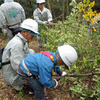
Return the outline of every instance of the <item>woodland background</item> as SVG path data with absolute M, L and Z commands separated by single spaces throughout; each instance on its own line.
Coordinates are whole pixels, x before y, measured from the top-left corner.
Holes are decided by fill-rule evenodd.
M 56 22 L 60 20 L 64 21 L 62 20 L 66 19 L 66 15 L 67 16 L 70 14 L 71 10 L 72 7 L 68 5 L 70 4 L 72 0 L 46 0 L 45 6 L 50 9 L 51 13 L 52 13 L 53 17 L 54 20 L 52 21 Z M 13 0 L 17 2 L 18 2 L 22 5 L 25 10 L 26 15 L 27 19 L 29 17 L 33 18 L 33 12 L 36 8 L 37 7 L 36 2 L 36 0 Z M 93 6 L 93 10 L 97 10 L 95 11 L 100 12 L 100 0 L 94 0 L 96 2 L 94 8 Z M 83 1 L 81 0 L 76 0 L 77 3 Z M 3 0 L 0 0 L 0 4 L 4 3 L 3 2 Z M 93 0 L 89 0 L 92 1 L 93 1 Z
M 97 26 L 98 30 L 94 27 L 89 27 L 90 24 L 94 24 L 95 20 L 96 22 L 98 18 L 99 15 L 100 17 L 100 0 L 76 0 L 76 2 L 71 2 L 75 0 L 47 0 L 46 5 L 46 7 L 50 9 L 52 13 L 53 17 L 53 24 L 49 25 L 45 25 L 39 26 L 39 28 L 43 43 L 46 37 L 48 37 L 47 44 L 44 44 L 42 49 L 41 47 L 41 50 L 44 50 L 53 51 L 55 52 L 58 46 L 64 44 L 69 44 L 73 46 L 77 50 L 78 54 L 78 60 L 72 65 L 70 70 L 69 71 L 65 70 L 67 73 L 66 77 L 61 79 L 59 82 L 59 86 L 55 89 L 47 89 L 45 92 L 48 98 L 48 100 L 100 100 L 100 24 L 99 22 Z M 0 100 L 35 100 L 33 95 L 29 95 L 27 91 L 25 90 L 22 91 L 18 93 L 5 83 L 3 79 L 1 73 L 0 75 Z M 29 17 L 33 18 L 32 14 L 36 7 L 37 6 L 35 0 L 15 0 L 18 1 L 24 7 L 26 14 L 27 18 Z M 1 32 L 0 35 L 0 48 L 4 47 L 7 43 L 6 36 L 5 38 Z M 29 44 L 30 48 L 34 49 L 37 52 L 41 51 L 39 50 L 38 46 L 38 41 L 36 40 Z M 4 1 L 0 1 L 1 4 Z M 91 31 L 90 35 L 89 33 L 90 29 Z

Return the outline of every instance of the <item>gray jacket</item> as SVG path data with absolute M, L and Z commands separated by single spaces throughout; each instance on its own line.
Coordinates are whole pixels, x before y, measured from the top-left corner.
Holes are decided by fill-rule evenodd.
M 7 0 L 9 1 L 5 0 L 7 1 L 0 6 L 0 11 L 1 9 L 2 13 L 0 13 L 0 17 L 2 21 L 1 21 L 0 25 L 1 23 L 0 27 L 1 26 L 3 34 L 5 35 L 7 32 L 7 37 L 9 42 L 13 37 L 12 32 L 9 28 L 13 28 L 12 29 L 19 27 L 21 22 L 23 22 L 24 19 L 25 21 L 26 15 L 25 17 L 25 12 L 23 8 L 19 3 L 15 2 L 12 0 Z
M 49 9 L 48 9 L 44 7 L 43 11 L 41 12 L 39 8 L 36 9 L 33 13 L 34 19 L 40 24 L 46 24 L 43 22 L 48 22 L 52 21 L 52 15 Z
M 0 7 L 0 28 L 6 28 L 5 25 L 6 27 L 6 22 L 4 14 L 2 10 L 1 9 Z
M 34 53 L 33 51 L 29 49 L 27 42 L 28 41 L 24 38 L 22 36 L 19 32 L 12 40 L 8 42 L 7 46 L 5 48 L 3 53 L 2 62 L 5 62 L 10 60 L 10 64 L 8 64 L 2 67 L 2 71 L 3 77 L 6 83 L 8 83 L 10 85 L 15 85 L 15 86 L 23 84 L 23 82 L 19 77 L 17 73 L 18 67 L 19 64 L 21 60 L 25 58 L 28 54 L 33 53 Z
M 2 11 L 4 15 L 5 19 L 5 23 L 7 27 L 12 27 L 10 28 L 16 27 L 19 25 L 15 25 L 21 23 L 26 17 L 25 16 L 25 12 L 23 8 L 19 3 L 15 2 L 5 2 L 7 3 L 3 3 L 0 8 Z

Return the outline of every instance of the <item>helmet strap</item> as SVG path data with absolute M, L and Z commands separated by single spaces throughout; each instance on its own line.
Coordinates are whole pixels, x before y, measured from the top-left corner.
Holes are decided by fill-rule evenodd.
M 25 35 L 25 39 L 27 39 L 27 37 L 30 33 L 29 32 Z
M 54 71 L 57 72 L 57 70 L 55 66 L 59 64 L 58 63 L 60 59 L 60 57 L 58 51 L 56 51 L 56 55 L 57 59 L 56 63 L 54 65 Z
M 56 54 L 58 58 L 57 60 L 57 64 L 58 66 L 58 61 L 61 59 L 58 51 L 56 51 Z

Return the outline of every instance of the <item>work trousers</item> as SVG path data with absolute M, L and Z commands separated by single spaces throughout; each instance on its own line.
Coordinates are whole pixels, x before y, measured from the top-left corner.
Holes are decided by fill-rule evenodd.
M 45 100 L 44 89 L 44 87 L 39 81 L 36 77 L 32 77 L 24 76 L 20 76 L 25 80 L 26 80 L 29 86 L 34 93 L 36 100 Z

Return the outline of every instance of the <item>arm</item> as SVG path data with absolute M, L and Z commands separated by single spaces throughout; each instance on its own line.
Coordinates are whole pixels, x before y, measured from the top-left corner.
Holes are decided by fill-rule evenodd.
M 55 67 L 54 65 L 54 70 L 57 74 L 61 75 L 62 73 L 62 72 L 59 66 L 57 64 Z
M 39 68 L 39 72 L 40 80 L 41 84 L 48 88 L 53 88 L 56 84 L 57 83 L 53 80 L 52 79 L 52 74 L 51 73 L 53 72 L 46 70 L 48 69 L 44 69 L 41 65 L 41 68 Z M 47 67 L 48 67 L 48 66 L 47 65 Z M 50 67 L 50 66 L 49 65 L 49 67 Z
M 0 27 L 2 30 L 2 32 L 4 35 L 5 36 L 7 32 L 6 20 L 5 15 L 1 7 L 0 8 Z
M 2 7 L 0 7 L 0 28 L 6 29 L 7 28 L 6 25 L 6 20 L 5 15 L 2 9 Z
M 51 22 L 52 20 L 52 15 L 50 11 L 50 10 L 47 11 L 48 17 L 48 22 Z
M 57 64 L 55 67 L 55 72 L 61 76 L 65 76 L 67 74 L 64 70 L 63 72 Z

